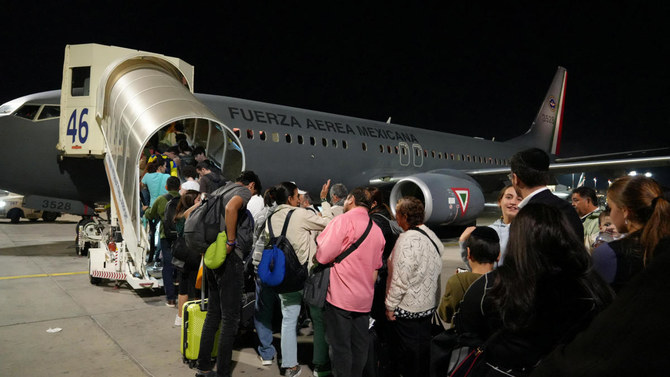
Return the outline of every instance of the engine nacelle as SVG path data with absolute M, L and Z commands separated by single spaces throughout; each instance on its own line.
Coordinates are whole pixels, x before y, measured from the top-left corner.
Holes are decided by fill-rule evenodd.
M 447 169 L 442 169 L 414 175 L 402 179 L 395 184 L 390 195 L 390 205 L 394 213 L 397 202 L 404 196 L 414 196 L 423 202 L 425 207 L 425 215 L 424 222 L 428 224 L 442 224 L 465 225 L 474 222 L 484 207 L 485 203 L 484 196 L 478 183 L 471 177 L 461 172 Z

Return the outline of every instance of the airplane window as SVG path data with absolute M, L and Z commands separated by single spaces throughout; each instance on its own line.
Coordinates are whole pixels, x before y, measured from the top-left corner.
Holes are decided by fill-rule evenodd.
M 26 104 L 17 109 L 14 115 L 18 117 L 24 118 L 29 120 L 33 120 L 38 111 L 39 111 L 40 105 L 32 105 Z
M 334 138 L 332 141 L 332 146 L 335 148 L 337 148 L 337 142 Z
M 379 147 L 380 154 L 381 153 L 385 152 L 384 151 L 384 146 L 380 144 Z
M 395 154 L 399 154 L 399 147 L 397 146 L 395 146 Z
M 322 138 L 322 145 L 325 147 L 329 146 L 328 145 L 328 140 L 326 138 Z
M 72 74 L 71 81 L 71 96 L 75 97 L 80 96 L 88 96 L 89 94 L 90 70 L 90 66 L 86 67 L 73 67 L 71 70 Z
M 263 131 L 259 131 L 259 136 L 260 140 L 265 141 L 266 139 L 266 133 Z
M 285 134 L 285 138 L 287 143 L 291 143 L 292 139 L 290 134 Z
M 454 155 L 452 152 L 450 155 L 450 159 L 453 160 L 454 160 Z
M 279 142 L 279 136 L 277 132 L 273 132 L 275 133 L 272 133 L 272 141 L 277 142 Z
M 436 153 L 435 150 L 432 150 L 431 152 L 432 158 L 435 158 L 436 157 Z
M 442 153 L 440 152 L 438 152 L 438 159 L 442 159 Z
M 424 149 L 423 153 L 425 158 L 426 157 L 428 156 L 428 152 L 427 149 Z
M 42 120 L 60 117 L 60 108 L 59 106 L 51 105 L 45 105 L 40 113 L 39 118 L 37 119 Z
M 233 128 L 233 131 L 235 135 L 239 138 L 241 134 L 240 131 L 240 129 L 238 128 Z
M 348 144 L 346 140 L 342 140 L 342 146 L 344 149 L 348 149 Z
M 364 141 L 362 144 L 362 147 L 363 151 L 367 151 L 367 145 Z
M 316 143 L 315 139 L 314 137 L 310 137 L 310 143 L 313 147 Z
M 392 153 L 392 149 L 391 146 L 387 146 L 387 151 L 390 155 Z
M 253 130 L 249 129 L 245 132 L 247 133 L 247 138 L 249 139 L 253 139 Z
M 298 135 L 298 144 L 303 144 L 304 142 L 304 140 L 302 136 L 300 135 Z

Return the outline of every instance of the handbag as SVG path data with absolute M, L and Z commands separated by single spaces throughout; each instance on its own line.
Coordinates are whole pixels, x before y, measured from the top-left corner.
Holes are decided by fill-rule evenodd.
M 483 361 L 482 355 L 485 350 L 481 347 L 477 347 L 472 349 L 465 359 L 460 362 L 460 363 L 449 376 L 452 377 L 463 377 L 472 376 L 471 372 L 477 368 Z
M 191 253 L 188 249 L 184 237 L 179 234 L 176 239 L 172 241 L 171 248 L 173 257 L 182 261 L 185 263 L 185 268 L 190 269 L 196 269 L 200 263 L 201 257 L 199 254 Z
M 225 231 L 221 231 L 217 236 L 216 241 L 209 246 L 206 251 L 204 255 L 204 264 L 207 268 L 212 269 L 216 269 L 220 267 L 226 259 L 227 251 L 226 245 L 227 237 Z
M 432 337 L 430 344 L 430 356 L 429 375 L 432 377 L 451 375 L 455 370 L 470 354 L 472 350 L 480 346 L 483 342 L 477 338 L 469 334 L 458 334 L 454 328 L 449 328 Z
M 488 337 L 486 341 L 477 345 L 478 339 L 468 334 L 459 335 L 455 333 L 457 338 L 456 347 L 461 347 L 465 346 L 469 347 L 469 352 L 464 358 L 460 359 L 464 353 L 463 349 L 454 348 L 451 353 L 449 369 L 449 377 L 464 377 L 471 376 L 475 374 L 482 375 L 482 368 L 490 370 L 497 368 L 487 363 L 484 354 L 490 343 L 502 333 L 503 327 Z M 509 370 L 503 373 L 508 376 L 514 376 Z M 459 351 L 456 358 L 453 351 Z M 490 375 L 484 372 L 483 375 Z
M 305 281 L 303 292 L 303 299 L 308 304 L 322 309 L 325 305 L 329 282 L 330 269 L 335 263 L 339 263 L 360 246 L 369 233 L 372 226 L 372 220 L 370 218 L 366 229 L 362 236 L 346 250 L 336 257 L 333 262 L 325 265 L 319 264 L 312 268 L 312 272 Z

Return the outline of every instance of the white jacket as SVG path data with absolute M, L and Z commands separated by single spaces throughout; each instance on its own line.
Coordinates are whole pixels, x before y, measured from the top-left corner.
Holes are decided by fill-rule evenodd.
M 385 305 L 388 310 L 393 310 L 400 308 L 408 312 L 419 313 L 427 311 L 437 307 L 439 300 L 440 277 L 442 268 L 442 262 L 441 255 L 444 250 L 443 244 L 435 234 L 424 224 L 419 227 L 431 237 L 433 243 L 423 234 L 415 230 L 408 230 L 399 235 L 388 262 L 389 270 Z M 439 250 L 439 254 L 434 245 L 433 241 Z

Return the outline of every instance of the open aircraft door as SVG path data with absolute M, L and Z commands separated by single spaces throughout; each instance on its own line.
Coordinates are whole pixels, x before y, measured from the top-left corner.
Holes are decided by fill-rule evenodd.
M 61 119 L 59 149 L 63 158 L 103 158 L 111 193 L 111 223 L 98 248 L 89 250 L 91 279 L 105 278 L 128 281 L 133 288 L 162 286 L 162 279 L 147 273 L 145 257 L 150 245 L 140 214 L 140 176 L 139 163 L 143 150 L 153 136 L 179 122 L 183 125 L 188 139 L 198 141 L 207 147 L 209 157 L 221 166 L 225 177 L 231 179 L 244 169 L 245 161 L 243 150 L 237 136 L 192 94 L 193 67 L 178 59 L 141 51 L 91 44 L 66 46 L 61 105 L 65 112 Z

